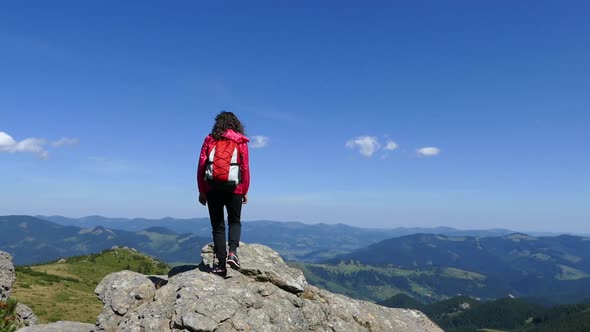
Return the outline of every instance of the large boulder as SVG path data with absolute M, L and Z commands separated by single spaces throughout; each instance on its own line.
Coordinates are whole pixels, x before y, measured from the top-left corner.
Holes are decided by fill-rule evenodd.
M 291 268 L 286 264 L 278 253 L 267 246 L 256 244 L 249 244 L 241 243 L 238 252 L 241 267 L 239 271 L 243 274 L 262 282 L 268 281 L 289 292 L 298 293 L 303 292 L 307 284 L 306 280 L 301 270 Z M 202 248 L 202 264 L 211 266 L 213 262 L 213 244 L 209 244 Z
M 7 301 L 10 296 L 12 285 L 15 280 L 15 271 L 11 255 L 5 252 L 0 251 L 0 301 Z
M 103 305 L 103 310 L 96 322 L 95 331 L 214 331 L 218 332 L 243 331 L 409 331 L 439 332 L 443 331 L 419 311 L 413 310 L 387 308 L 372 303 L 355 300 L 307 285 L 301 271 L 289 268 L 275 251 L 265 246 L 241 244 L 239 251 L 240 260 L 243 267 L 240 271 L 229 270 L 226 278 L 208 273 L 208 264 L 212 257 L 211 245 L 203 248 L 201 265 L 175 269 L 167 276 L 147 276 L 128 271 L 113 273 L 104 278 L 95 290 Z

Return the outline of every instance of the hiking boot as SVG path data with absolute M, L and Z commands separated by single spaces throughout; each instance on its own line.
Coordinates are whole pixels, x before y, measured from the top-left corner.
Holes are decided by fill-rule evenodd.
M 231 267 L 235 269 L 239 269 L 240 267 L 239 259 L 238 258 L 235 252 L 230 252 L 227 259 L 227 264 Z
M 226 277 L 227 273 L 227 269 L 223 266 L 216 265 L 211 269 L 211 273 L 224 277 Z

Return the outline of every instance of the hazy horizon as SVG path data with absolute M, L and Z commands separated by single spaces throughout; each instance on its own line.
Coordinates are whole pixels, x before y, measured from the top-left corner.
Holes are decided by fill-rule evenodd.
M 307 225 L 316 225 L 320 224 L 333 225 L 342 225 L 361 228 L 372 229 L 395 229 L 399 228 L 416 229 L 448 228 L 460 231 L 484 231 L 503 230 L 529 234 L 546 234 L 550 235 L 561 234 L 569 234 L 581 236 L 590 236 L 590 233 L 570 231 L 545 231 L 534 229 L 520 229 L 496 227 L 482 227 L 464 228 L 454 227 L 443 224 L 428 226 L 397 226 L 393 225 L 389 227 L 368 226 L 364 225 L 357 225 L 341 222 L 328 222 L 324 221 L 308 222 L 297 220 L 280 220 L 264 218 L 258 219 L 244 219 L 241 221 L 246 223 L 263 221 L 285 223 L 299 223 Z M 115 216 L 95 215 L 72 216 L 56 214 L 52 215 L 34 214 L 9 214 L 12 215 L 18 215 L 29 216 L 42 219 L 43 218 L 60 217 L 77 220 L 95 217 L 110 219 L 125 219 L 132 220 L 137 219 L 152 220 L 156 221 L 166 219 L 180 220 L 203 219 L 208 220 L 208 217 L 191 217 L 183 218 L 170 216 L 158 217 L 127 217 Z

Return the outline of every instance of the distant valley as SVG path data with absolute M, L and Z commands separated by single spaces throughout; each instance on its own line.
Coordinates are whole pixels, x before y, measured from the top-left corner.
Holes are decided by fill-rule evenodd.
M 290 222 L 262 221 L 243 221 L 242 234 L 243 241 L 251 243 L 260 243 L 271 247 L 279 252 L 285 259 L 290 260 L 313 262 L 319 262 L 337 255 L 350 252 L 387 239 L 419 233 L 441 234 L 451 236 L 502 236 L 515 232 L 505 229 L 475 230 L 460 230 L 448 227 L 422 228 L 409 228 L 403 227 L 384 229 L 354 227 L 343 224 L 307 224 L 299 222 Z M 178 219 L 173 218 L 151 219 L 137 218 L 133 219 L 121 218 L 108 218 L 100 216 L 90 216 L 82 218 L 68 218 L 60 216 L 37 216 L 37 218 L 65 226 L 72 226 L 89 229 L 100 226 L 110 229 L 114 229 L 135 232 L 156 227 L 165 228 L 178 234 L 192 233 L 201 238 L 211 238 L 211 226 L 208 218 Z
M 547 308 L 524 300 L 512 298 L 503 298 L 492 301 L 482 302 L 466 296 L 459 296 L 431 304 L 424 304 L 404 294 L 399 294 L 378 304 L 390 307 L 418 309 L 423 312 L 447 332 L 487 331 L 542 332 L 563 332 L 588 331 L 590 327 L 590 303 L 558 305 Z
M 33 266 L 17 266 L 16 271 L 17 278 L 13 290 L 13 297 L 30 306 L 43 323 L 61 320 L 70 320 L 94 323 L 103 305 L 96 297 L 94 290 L 99 281 L 109 273 L 124 270 L 130 270 L 146 274 L 167 274 L 170 268 L 165 263 L 133 250 L 119 248 L 89 255 L 70 257 L 66 259 Z M 485 331 L 498 331 L 559 332 L 586 331 L 590 323 L 590 304 L 574 304 L 545 307 L 521 299 L 505 298 L 484 302 L 465 296 L 458 296 L 433 303 L 424 303 L 403 293 L 399 293 L 378 303 L 386 307 L 419 309 L 448 332 Z M 452 274 L 458 271 L 443 271 L 443 273 Z
M 263 244 L 272 247 L 294 266 L 303 270 L 309 282 L 329 290 L 372 301 L 382 301 L 397 294 L 406 294 L 425 303 L 430 303 L 461 295 L 470 296 L 484 300 L 504 297 L 509 295 L 545 304 L 571 303 L 590 298 L 590 238 L 567 235 L 539 237 L 502 230 L 485 230 L 465 231 L 448 228 L 420 229 L 399 228 L 393 229 L 367 229 L 338 224 L 320 224 L 310 225 L 296 222 L 244 221 L 243 238 L 246 242 Z M 210 241 L 210 226 L 207 219 L 114 219 L 99 217 L 72 219 L 61 217 L 43 217 L 52 221 L 30 216 L 0 216 L 0 249 L 12 254 L 16 264 L 36 264 L 64 257 L 96 253 L 114 246 L 127 246 L 158 258 L 172 265 L 200 262 L 200 248 Z M 434 234 L 416 233 L 425 231 L 438 232 Z
M 200 260 L 200 250 L 209 240 L 190 233 L 179 234 L 164 228 L 153 227 L 136 232 L 111 229 L 100 226 L 89 228 L 83 228 L 72 226 L 65 226 L 30 216 L 1 216 L 0 221 L 0 249 L 13 255 L 14 263 L 18 265 L 31 264 L 36 264 L 66 257 L 96 253 L 114 246 L 127 246 L 169 262 L 194 262 Z
M 463 294 L 483 299 L 491 299 L 509 296 L 532 299 L 537 302 L 547 304 L 570 303 L 590 299 L 590 238 L 565 235 L 550 237 L 534 237 L 524 234 L 516 233 L 499 237 L 457 237 L 429 234 L 417 234 L 385 240 L 362 249 L 327 260 L 319 264 L 297 263 L 306 274 L 307 278 L 320 286 L 370 300 L 379 301 L 392 294 L 401 292 L 428 303 Z

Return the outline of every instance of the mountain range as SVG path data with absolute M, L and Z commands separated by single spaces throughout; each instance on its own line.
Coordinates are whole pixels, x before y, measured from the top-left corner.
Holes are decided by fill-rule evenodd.
M 244 221 L 243 239 L 247 242 L 264 244 L 273 248 L 303 270 L 311 283 L 336 292 L 374 301 L 381 301 L 396 294 L 405 293 L 427 304 L 461 294 L 484 299 L 493 299 L 510 295 L 521 298 L 532 298 L 539 303 L 570 303 L 590 298 L 590 238 L 568 235 L 534 237 L 523 233 L 504 234 L 505 230 L 473 231 L 479 234 L 494 234 L 490 236 L 443 235 L 470 232 L 445 228 L 435 228 L 440 234 L 416 234 L 399 236 L 417 229 L 363 229 L 340 224 L 319 224 L 313 225 L 267 221 Z M 199 262 L 200 247 L 211 241 L 210 226 L 206 219 L 180 220 L 169 218 L 160 220 L 138 219 L 114 219 L 99 217 L 72 219 L 61 217 L 45 217 L 51 221 L 29 216 L 2 216 L 0 220 L 0 249 L 12 253 L 17 265 L 45 262 L 65 257 L 93 253 L 116 246 L 131 247 L 163 260 L 173 265 Z M 192 229 L 196 231 L 180 233 Z
M 332 259 L 332 262 L 351 260 L 370 265 L 392 265 L 406 267 L 421 267 L 440 266 L 458 268 L 483 274 L 489 277 L 505 277 L 534 279 L 549 276 L 554 279 L 566 281 L 585 279 L 590 276 L 590 238 L 567 235 L 548 237 L 535 237 L 520 233 L 496 237 L 479 237 L 465 236 L 461 237 L 429 234 L 418 234 L 389 239 Z
M 170 263 L 177 262 L 192 262 L 199 258 L 194 256 L 196 247 L 211 240 L 211 225 L 207 218 L 183 219 L 166 218 L 160 219 L 145 219 L 107 218 L 99 216 L 92 216 L 76 219 L 57 216 L 46 217 L 16 216 L 1 216 L 0 221 L 0 247 L 16 254 L 15 263 L 20 264 L 30 264 L 58 258 L 65 255 L 76 255 L 92 253 L 116 245 L 133 247 L 154 255 Z M 242 239 L 251 243 L 260 243 L 272 247 L 288 260 L 316 262 L 349 252 L 386 239 L 422 231 L 451 234 L 463 233 L 506 234 L 509 230 L 487 230 L 465 231 L 442 227 L 428 229 L 416 228 L 374 229 L 353 227 L 342 224 L 315 224 L 311 225 L 298 222 L 247 221 L 242 228 Z M 194 245 L 190 246 L 187 240 L 191 240 Z
M 491 299 L 509 296 L 533 299 L 537 302 L 551 304 L 576 302 L 590 298 L 590 238 L 565 235 L 550 237 L 534 237 L 520 233 L 496 237 L 458 237 L 430 234 L 418 234 L 388 239 L 361 249 L 329 259 L 320 264 L 304 264 L 303 268 L 309 273 L 308 279 L 320 283 L 326 287 L 337 286 L 372 300 L 381 300 L 386 293 L 404 292 L 427 303 L 461 294 L 484 299 Z
M 307 224 L 299 222 L 285 222 L 262 220 L 256 221 L 243 221 L 242 234 L 243 241 L 267 245 L 278 251 L 286 260 L 317 262 L 373 244 L 386 239 L 419 233 L 441 234 L 451 236 L 502 236 L 515 232 L 505 229 L 471 230 L 461 230 L 449 227 L 415 228 L 400 227 L 387 229 L 353 227 L 345 224 Z M 92 228 L 100 226 L 107 228 L 135 232 L 155 227 L 166 228 L 179 234 L 192 233 L 200 237 L 211 238 L 211 226 L 208 218 L 179 219 L 173 218 L 152 219 L 136 218 L 132 219 L 124 218 L 110 218 L 99 216 L 90 216 L 82 218 L 70 218 L 59 216 L 35 216 L 41 219 L 65 226 L 73 226 L 83 228 Z
M 72 257 L 39 265 L 16 267 L 16 280 L 12 290 L 12 297 L 32 308 L 41 323 L 68 320 L 94 323 L 103 306 L 94 293 L 98 282 L 109 273 L 124 270 L 131 270 L 147 274 L 167 274 L 169 269 L 165 263 L 129 249 L 119 248 L 89 255 Z M 403 293 L 399 293 L 377 304 L 395 308 L 419 309 L 446 331 L 451 332 L 481 331 L 544 332 L 564 332 L 587 331 L 590 326 L 590 304 L 574 304 L 545 307 L 521 299 L 505 298 L 489 301 L 481 301 L 465 296 L 459 296 L 428 304 L 419 301 Z
M 94 253 L 116 246 L 126 246 L 131 247 L 169 262 L 193 262 L 200 259 L 199 253 L 202 246 L 209 242 L 209 240 L 190 233 L 179 234 L 167 229 L 154 227 L 135 232 L 111 229 L 101 226 L 90 228 L 83 228 L 72 226 L 65 226 L 30 216 L 0 216 L 0 249 L 13 255 L 15 264 L 20 265 L 37 263 L 54 260 L 59 258 Z

